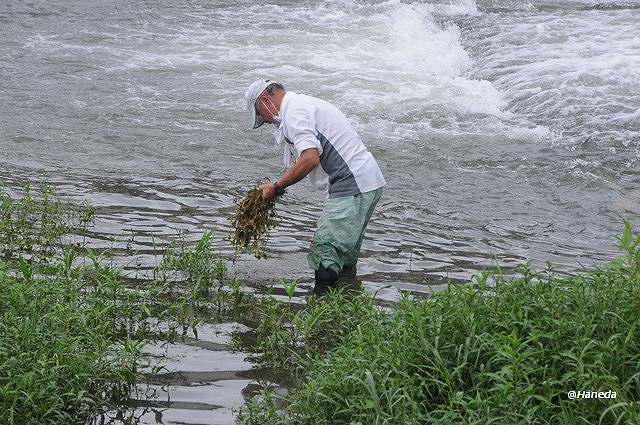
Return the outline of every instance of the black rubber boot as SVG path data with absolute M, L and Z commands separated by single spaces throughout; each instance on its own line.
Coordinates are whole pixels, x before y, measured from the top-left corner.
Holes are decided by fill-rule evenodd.
M 355 264 L 350 266 L 346 266 L 342 269 L 338 275 L 340 287 L 344 289 L 345 292 L 362 292 L 363 288 L 362 286 L 362 282 L 357 276 L 357 268 Z
M 338 275 L 333 269 L 327 268 L 321 265 L 319 269 L 315 271 L 315 285 L 312 293 L 316 296 L 321 296 L 325 295 L 332 290 L 338 287 L 337 283 Z
M 345 265 L 341 271 L 340 270 L 339 277 L 340 279 L 344 279 L 348 281 L 352 281 L 356 279 L 357 271 L 357 266 L 358 265 L 355 264 L 351 265 Z

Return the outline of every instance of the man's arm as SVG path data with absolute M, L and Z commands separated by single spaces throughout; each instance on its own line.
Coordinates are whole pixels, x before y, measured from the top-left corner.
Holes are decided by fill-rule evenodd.
M 302 179 L 313 169 L 320 163 L 319 152 L 316 148 L 310 148 L 303 151 L 294 165 L 288 169 L 282 177 L 277 182 L 279 186 L 283 189 L 296 183 Z M 269 183 L 260 185 L 263 199 L 268 200 L 275 198 L 275 190 L 272 183 Z

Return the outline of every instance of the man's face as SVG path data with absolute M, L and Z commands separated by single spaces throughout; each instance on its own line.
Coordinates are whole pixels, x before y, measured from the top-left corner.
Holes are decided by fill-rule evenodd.
M 270 123 L 274 123 L 273 117 L 276 112 L 275 107 L 268 94 L 264 93 L 257 98 L 255 105 L 256 111 L 265 122 Z

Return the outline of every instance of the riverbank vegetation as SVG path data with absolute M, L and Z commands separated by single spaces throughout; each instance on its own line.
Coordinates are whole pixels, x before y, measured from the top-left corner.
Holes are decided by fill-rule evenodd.
M 558 277 L 550 270 L 539 273 L 524 265 L 516 277 L 505 277 L 499 271 L 479 273 L 472 285 L 455 285 L 427 300 L 416 301 L 405 298 L 388 313 L 377 308 L 369 295 L 332 294 L 323 302 L 311 302 L 304 310 L 294 313 L 282 307 L 263 322 L 258 330 L 258 345 L 262 362 L 294 370 L 299 383 L 285 398 L 267 390 L 247 404 L 239 415 L 242 424 L 515 424 L 607 424 L 640 423 L 640 237 L 633 236 L 630 224 L 626 221 L 624 233 L 618 240 L 625 255 L 605 266 L 579 276 L 567 278 Z M 569 391 L 605 391 L 610 398 L 570 400 Z
M 423 301 L 406 297 L 391 307 L 381 307 L 370 293 L 341 290 L 321 299 L 311 298 L 301 305 L 292 302 L 297 282 L 285 282 L 285 301 L 265 293 L 252 293 L 240 282 L 227 276 L 225 263 L 215 253 L 210 232 L 193 245 L 179 239 L 163 251 L 157 265 L 145 279 L 132 280 L 114 263 L 112 250 L 90 250 L 84 237 L 92 226 L 93 210 L 88 206 L 62 203 L 47 186 L 35 194 L 26 189 L 21 194 L 0 192 L 0 424 L 85 423 L 100 413 L 126 407 L 146 362 L 140 351 L 145 342 L 178 339 L 190 329 L 196 334 L 201 321 L 213 317 L 240 317 L 255 328 L 251 337 L 237 335 L 237 347 L 252 353 L 258 366 L 277 370 L 290 389 L 286 396 L 267 387 L 237 412 L 241 424 L 497 424 L 530 423 L 543 424 L 640 423 L 640 237 L 635 236 L 628 221 L 619 242 L 623 254 L 620 259 L 575 277 L 559 277 L 550 269 L 538 272 L 525 265 L 507 276 L 498 270 L 478 274 L 469 285 L 453 285 Z M 616 398 L 568 399 L 571 391 L 615 391 Z
M 64 203 L 54 196 L 52 188 L 45 185 L 34 194 L 28 187 L 13 196 L 0 190 L 0 423 L 9 425 L 86 423 L 100 413 L 125 408 L 142 375 L 137 371 L 146 366 L 141 350 L 145 342 L 174 340 L 192 329 L 195 333 L 202 317 L 227 314 L 245 301 L 236 280 L 226 278 L 226 264 L 212 253 L 211 233 L 207 233 L 193 246 L 177 240 L 167 248 L 150 279 L 128 283 L 122 269 L 114 264 L 111 250 L 93 251 L 86 246 L 85 237 L 93 222 L 94 213 L 90 206 Z

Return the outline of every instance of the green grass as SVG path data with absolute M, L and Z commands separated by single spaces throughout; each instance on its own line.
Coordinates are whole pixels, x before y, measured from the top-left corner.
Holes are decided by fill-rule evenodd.
M 239 421 L 244 424 L 547 424 L 640 423 L 640 272 L 640 238 L 633 236 L 629 223 L 625 223 L 625 231 L 619 242 L 626 255 L 603 268 L 577 277 L 561 278 L 549 273 L 535 273 L 524 265 L 518 278 L 506 278 L 499 273 L 483 273 L 477 276 L 475 285 L 452 286 L 428 300 L 417 302 L 404 299 L 391 314 L 381 313 L 367 295 L 346 298 L 343 294 L 334 294 L 324 303 L 312 303 L 302 311 L 288 313 L 286 309 L 264 308 L 265 319 L 258 335 L 259 357 L 264 364 L 285 366 L 296 373 L 298 385 L 286 398 L 280 399 L 266 390 L 240 410 Z M 569 390 L 616 391 L 617 399 L 570 400 L 566 395 Z
M 144 361 L 139 351 L 144 343 L 158 339 L 172 341 L 209 318 L 239 318 L 256 323 L 255 341 L 242 349 L 253 350 L 257 362 L 286 376 L 292 390 L 283 398 L 266 389 L 242 408 L 237 419 L 243 424 L 347 424 L 351 425 L 414 424 L 623 424 L 640 422 L 640 237 L 635 236 L 628 221 L 619 239 L 622 257 L 594 271 L 570 278 L 557 277 L 549 270 L 540 274 L 523 265 L 517 277 L 504 277 L 499 271 L 480 273 L 470 285 L 454 285 L 424 301 L 404 299 L 390 311 L 379 308 L 369 294 L 336 292 L 323 299 L 310 299 L 303 307 L 290 303 L 297 283 L 285 285 L 289 302 L 279 302 L 273 297 L 248 295 L 240 282 L 227 277 L 225 263 L 215 255 L 211 234 L 206 232 L 194 246 L 179 239 L 164 251 L 151 279 L 128 286 L 124 282 L 123 270 L 113 265 L 109 250 L 98 253 L 87 248 L 84 238 L 95 214 L 90 207 L 66 204 L 55 197 L 52 188 L 45 186 L 36 193 L 26 189 L 17 200 L 0 190 L 0 424 L 85 423 L 102 412 L 125 408 Z M 569 400 L 569 390 L 616 391 L 616 399 Z
M 68 237 L 72 231 L 85 232 L 93 219 L 93 210 L 87 206 L 65 204 L 54 196 L 51 187 L 44 185 L 36 197 L 27 187 L 20 198 L 14 200 L 4 192 L 0 195 L 0 309 L 0 424 L 82 423 L 97 412 L 124 403 L 134 383 L 139 360 L 140 343 L 134 339 L 143 332 L 129 332 L 125 324 L 136 319 L 122 307 L 136 299 L 135 294 L 127 292 L 119 282 L 119 270 L 101 265 L 97 255 L 89 267 L 78 267 L 73 264 L 80 247 L 71 243 L 63 246 L 63 238 Z
M 138 371 L 145 364 L 140 351 L 145 342 L 158 340 L 171 341 L 192 329 L 197 333 L 197 325 L 206 317 L 226 314 L 242 305 L 247 297 L 241 291 L 240 282 L 227 278 L 225 264 L 213 254 L 210 233 L 206 233 L 193 247 L 179 240 L 164 252 L 152 279 L 134 286 L 124 284 L 123 270 L 113 265 L 110 250 L 98 253 L 87 248 L 83 235 L 92 224 L 94 212 L 89 206 L 64 203 L 55 196 L 52 188 L 45 185 L 35 193 L 27 187 L 17 199 L 0 190 L 0 423 L 9 425 L 86 423 L 104 411 L 124 411 L 136 383 L 142 379 Z
M 6 264 L 0 264 L 0 360 L 0 423 L 6 424 L 77 423 L 101 409 L 121 404 L 127 399 L 129 391 L 134 382 L 139 354 L 139 343 L 125 338 L 119 350 L 113 347 L 109 306 L 96 304 L 97 296 L 88 302 L 75 287 L 60 279 L 34 280 L 12 277 Z

